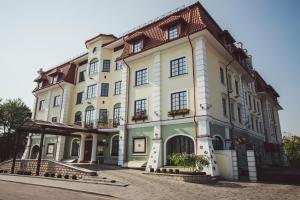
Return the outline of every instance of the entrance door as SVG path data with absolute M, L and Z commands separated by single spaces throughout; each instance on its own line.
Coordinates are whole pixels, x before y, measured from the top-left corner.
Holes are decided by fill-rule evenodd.
M 86 140 L 85 143 L 84 159 L 86 161 L 90 161 L 91 159 L 92 145 L 92 140 Z
M 179 136 L 172 137 L 172 138 L 167 141 L 166 153 L 167 155 L 167 165 L 168 165 L 172 164 L 170 163 L 168 158 L 169 156 L 170 155 L 174 153 L 185 153 L 190 154 L 194 153 L 194 143 L 192 139 L 186 136 L 179 135 Z
M 237 156 L 238 164 L 239 176 L 240 180 L 247 180 L 249 175 L 248 166 L 247 152 L 247 148 L 245 144 L 240 144 L 236 145 Z

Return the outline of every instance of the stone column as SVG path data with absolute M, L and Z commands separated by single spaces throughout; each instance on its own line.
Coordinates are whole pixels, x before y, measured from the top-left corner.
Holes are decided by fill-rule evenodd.
M 80 153 L 79 157 L 78 162 L 80 162 L 84 161 L 84 155 L 85 147 L 85 143 L 86 135 L 85 134 L 81 134 L 80 145 Z
M 98 136 L 97 134 L 93 134 L 92 149 L 91 157 L 91 161 L 89 162 L 94 163 L 96 163 L 96 158 L 97 146 L 97 142 Z
M 126 166 L 125 162 L 126 152 L 125 148 L 128 148 L 125 146 L 126 142 L 125 144 L 126 138 L 126 131 L 124 126 L 119 126 L 119 144 L 118 161 L 118 165 L 124 167 Z
M 22 159 L 29 159 L 31 147 L 32 139 L 31 140 L 32 134 L 33 133 L 29 133 L 27 137 L 27 143 L 26 148 L 22 156 Z

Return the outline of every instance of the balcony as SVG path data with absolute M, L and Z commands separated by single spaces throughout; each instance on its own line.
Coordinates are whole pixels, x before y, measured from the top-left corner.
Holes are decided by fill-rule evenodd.
M 110 129 L 117 128 L 119 126 L 119 122 L 116 121 L 118 120 L 108 119 L 106 120 L 96 120 L 92 121 L 84 122 L 84 128 L 91 129 Z M 75 125 L 82 126 L 82 123 L 81 122 L 78 122 L 74 123 Z

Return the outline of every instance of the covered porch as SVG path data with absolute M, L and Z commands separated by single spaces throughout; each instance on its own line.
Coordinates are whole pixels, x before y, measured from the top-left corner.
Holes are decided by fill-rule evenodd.
M 44 146 L 45 135 L 64 136 L 70 138 L 76 139 L 77 143 L 78 143 L 77 148 L 79 149 L 78 154 L 78 162 L 92 163 L 96 163 L 98 158 L 101 156 L 98 152 L 99 148 L 99 142 L 107 146 L 108 142 L 107 140 L 101 138 L 107 138 L 107 135 L 112 135 L 108 131 L 97 129 L 92 129 L 80 127 L 76 125 L 72 126 L 60 123 L 57 123 L 39 120 L 35 120 L 27 119 L 20 127 L 16 129 L 16 138 L 15 143 L 13 160 L 11 168 L 11 173 L 14 173 L 15 169 L 15 164 L 17 156 L 19 141 L 19 136 L 22 134 L 36 134 L 40 135 L 39 143 L 38 147 L 40 148 L 35 149 L 36 153 L 37 164 L 36 169 L 36 175 L 40 175 L 40 169 L 43 152 L 51 150 L 51 149 L 48 143 L 47 150 L 45 150 Z M 54 151 L 54 145 L 51 151 Z M 30 151 L 34 150 L 32 148 Z M 32 152 L 29 153 L 32 155 Z

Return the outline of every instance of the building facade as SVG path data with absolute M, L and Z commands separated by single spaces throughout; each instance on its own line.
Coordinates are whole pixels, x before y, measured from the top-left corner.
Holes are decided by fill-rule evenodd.
M 222 30 L 203 7 L 200 3 L 195 3 L 145 25 L 120 37 L 102 34 L 86 41 L 87 53 L 46 71 L 40 70 L 36 79 L 37 85 L 33 92 L 35 99 L 34 119 L 48 121 L 99 130 L 104 134 L 82 133 L 80 138 L 46 135 L 43 158 L 74 162 L 101 162 L 128 167 L 137 167 L 156 168 L 169 165 L 168 156 L 173 153 L 185 152 L 208 156 L 212 164 L 204 171 L 213 175 L 218 175 L 218 164 L 215 157 L 215 150 L 237 149 L 240 169 L 247 168 L 246 150 L 250 148 L 255 150 L 260 165 L 281 164 L 281 132 L 278 112 L 281 108 L 277 100 L 279 96 L 275 90 L 265 82 L 252 65 L 251 58 L 241 43 L 237 43 L 227 30 Z M 30 134 L 23 158 L 35 159 L 39 148 L 39 136 Z

